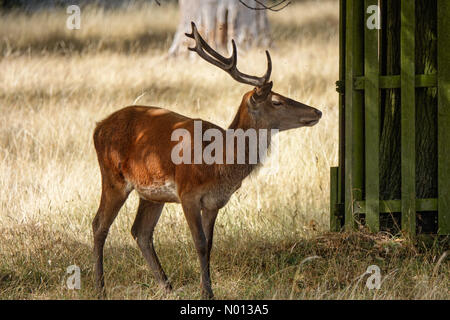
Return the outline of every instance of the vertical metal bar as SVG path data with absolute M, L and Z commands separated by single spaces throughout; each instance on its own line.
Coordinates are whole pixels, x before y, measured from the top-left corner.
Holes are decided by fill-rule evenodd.
M 416 215 L 415 200 L 416 196 L 415 187 L 415 26 L 415 0 L 401 0 L 401 160 L 401 166 L 402 178 L 401 185 L 402 207 L 402 229 L 410 234 L 410 236 L 415 236 L 416 230 Z
M 364 53 L 363 39 L 364 31 L 364 0 L 347 0 L 346 17 L 346 77 L 345 86 L 346 90 L 345 103 L 345 124 L 346 126 L 345 139 L 345 225 L 347 230 L 353 230 L 356 226 L 356 220 L 353 214 L 353 202 L 362 199 L 363 177 L 363 159 L 364 155 L 363 136 L 363 93 L 354 89 L 354 77 L 363 75 L 364 63 L 363 57 Z
M 450 29 L 450 1 L 446 0 L 438 0 L 438 11 L 437 15 L 438 19 L 438 214 L 439 234 L 446 235 L 450 234 L 450 128 L 450 43 L 449 39 Z
M 338 202 L 338 168 L 336 167 L 332 167 L 330 171 L 330 230 L 335 232 L 340 231 L 341 227 L 340 222 L 336 214 L 336 206 Z
M 372 232 L 378 232 L 380 228 L 379 209 L 379 168 L 380 124 L 380 99 L 379 78 L 380 74 L 379 57 L 379 32 L 377 28 L 370 29 L 366 25 L 365 32 L 365 113 L 365 152 L 366 174 L 365 178 L 366 194 L 366 224 Z M 365 5 L 366 11 L 369 6 L 378 5 L 378 0 L 366 0 Z

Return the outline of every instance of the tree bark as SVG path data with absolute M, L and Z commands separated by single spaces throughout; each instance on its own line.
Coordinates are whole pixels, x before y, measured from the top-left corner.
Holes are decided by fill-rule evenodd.
M 382 92 L 382 100 L 381 112 L 382 118 L 381 129 L 380 152 L 380 196 L 382 200 L 400 199 L 401 166 L 400 141 L 400 89 L 390 89 Z M 384 24 L 382 30 L 382 73 L 386 75 L 396 75 L 400 74 L 400 1 L 392 1 L 386 0 L 382 2 L 382 11 Z
M 435 88 L 417 88 L 416 94 L 416 198 L 437 198 L 437 97 Z M 389 89 L 382 93 L 382 113 L 380 155 L 380 195 L 383 200 L 401 199 L 401 161 L 400 116 L 401 110 L 400 89 Z M 437 0 L 416 0 L 416 74 L 427 74 L 436 73 L 437 57 Z M 387 21 L 382 30 L 382 58 L 383 74 L 390 75 L 400 75 L 400 0 L 383 0 L 382 5 L 383 20 Z
M 419 88 L 416 92 L 416 125 L 419 129 L 416 133 L 416 192 L 418 198 L 437 198 L 437 135 L 437 88 Z M 416 15 L 417 19 L 416 36 L 416 74 L 430 74 L 437 73 L 437 0 L 419 0 L 416 4 Z
M 180 16 L 180 21 L 175 36 L 169 51 L 169 55 L 173 56 L 187 52 L 187 48 L 191 41 L 184 36 L 184 33 L 192 31 L 190 25 L 193 20 L 196 24 L 198 29 L 204 38 L 212 47 L 221 51 L 229 51 L 231 44 L 231 39 L 234 39 L 239 49 L 245 50 L 254 45 L 267 46 L 270 44 L 269 31 L 269 25 L 266 10 L 252 10 L 246 7 L 237 0 L 179 0 Z M 257 7 L 260 5 L 252 0 L 242 0 L 251 7 Z

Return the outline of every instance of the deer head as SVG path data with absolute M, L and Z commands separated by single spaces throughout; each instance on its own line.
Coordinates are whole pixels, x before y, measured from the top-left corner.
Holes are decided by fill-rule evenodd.
M 272 68 L 271 58 L 269 53 L 266 49 L 267 63 L 267 70 L 264 76 L 260 77 L 244 74 L 237 69 L 237 51 L 235 42 L 232 39 L 232 55 L 228 58 L 224 57 L 210 47 L 200 35 L 196 27 L 194 22 L 191 22 L 192 30 L 191 34 L 185 33 L 186 36 L 195 40 L 195 47 L 187 49 L 197 52 L 200 57 L 228 73 L 232 78 L 241 83 L 255 86 L 254 90 L 245 94 L 239 112 L 245 114 L 252 122 L 260 127 L 279 129 L 281 131 L 307 126 L 312 126 L 318 123 L 322 116 L 322 112 L 317 109 L 283 96 L 282 95 L 272 91 L 273 83 L 270 79 Z

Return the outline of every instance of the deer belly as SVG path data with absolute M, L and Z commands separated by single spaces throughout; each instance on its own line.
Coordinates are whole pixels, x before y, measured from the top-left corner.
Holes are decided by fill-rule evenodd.
M 154 184 L 147 186 L 135 186 L 135 189 L 141 198 L 151 201 L 164 202 L 180 202 L 176 189 L 175 182 L 168 181 L 160 184 Z

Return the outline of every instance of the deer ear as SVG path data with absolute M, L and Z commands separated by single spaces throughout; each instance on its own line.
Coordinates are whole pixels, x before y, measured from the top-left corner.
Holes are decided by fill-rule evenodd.
M 273 86 L 273 82 L 271 81 L 259 87 L 256 87 L 255 90 L 254 97 L 257 102 L 259 102 L 263 101 L 267 98 L 271 91 Z
M 255 87 L 251 96 L 249 100 L 249 107 L 250 111 L 254 112 L 258 110 L 259 106 L 258 105 L 266 100 L 271 91 L 273 85 L 272 81 L 270 82 L 265 84 L 259 87 Z

